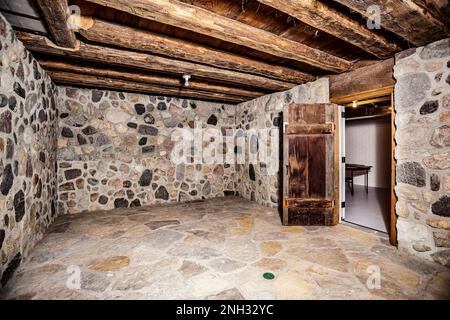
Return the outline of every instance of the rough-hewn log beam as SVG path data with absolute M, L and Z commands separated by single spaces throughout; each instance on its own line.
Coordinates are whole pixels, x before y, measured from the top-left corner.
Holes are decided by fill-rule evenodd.
M 391 41 L 369 30 L 367 26 L 363 25 L 321 2 L 316 0 L 305 0 L 301 1 L 295 0 L 257 0 L 260 2 L 292 16 L 309 25 L 346 41 L 382 59 L 392 57 L 394 53 L 401 50 L 399 46 Z
M 437 19 L 443 22 L 449 29 L 450 25 L 450 4 L 449 0 L 411 0 L 419 6 L 423 8 L 423 10 L 428 12 L 432 15 Z
M 135 92 L 158 95 L 172 96 L 197 99 L 202 100 L 232 103 L 239 103 L 245 101 L 245 98 L 237 97 L 226 94 L 216 93 L 205 93 L 183 88 L 179 89 L 175 88 L 143 83 L 108 78 L 60 71 L 49 71 L 48 73 L 51 79 L 57 83 L 62 84 L 87 87 L 111 89 L 116 91 Z
M 367 66 L 348 72 L 337 75 L 333 75 L 329 77 L 330 81 L 330 97 L 332 101 L 338 98 L 354 95 L 363 92 L 387 87 L 395 85 L 395 81 L 393 75 L 394 59 L 392 58 L 378 63 Z
M 369 5 L 376 5 L 380 8 L 381 20 L 381 26 L 405 39 L 416 46 L 421 46 L 450 36 L 449 29 L 446 27 L 445 22 L 435 18 L 434 15 L 417 4 L 417 0 L 375 0 L 371 1 L 351 0 L 334 0 L 361 14 L 366 17 L 370 17 L 368 10 Z
M 58 47 L 53 44 L 45 37 L 33 34 L 18 32 L 17 36 L 29 50 L 60 56 L 70 57 L 107 64 L 130 67 L 177 75 L 188 74 L 192 75 L 194 81 L 199 78 L 224 82 L 276 91 L 287 90 L 295 86 L 295 84 L 276 80 L 256 75 L 247 74 L 184 61 L 166 58 L 149 54 L 111 48 L 88 44 L 80 42 L 77 48 L 72 50 Z
M 87 0 L 90 2 L 113 8 L 122 11 L 144 18 L 156 21 L 206 35 L 229 42 L 244 46 L 280 57 L 300 61 L 324 70 L 340 72 L 350 69 L 350 62 L 319 50 L 309 47 L 300 43 L 283 38 L 274 34 L 228 18 L 207 10 L 174 0 Z
M 75 48 L 76 44 L 76 37 L 74 32 L 68 28 L 68 20 L 69 16 L 67 0 L 36 0 L 43 14 L 50 32 L 54 39 L 56 44 L 63 47 Z
M 38 61 L 42 67 L 48 71 L 62 71 L 101 77 L 117 79 L 161 85 L 177 88 L 185 88 L 180 81 L 180 79 L 151 74 L 147 72 L 135 72 L 119 70 L 108 67 L 109 68 L 101 68 L 85 65 L 75 64 L 71 62 L 66 62 L 54 60 L 42 59 L 38 59 Z M 189 85 L 188 89 L 204 91 L 205 92 L 215 92 L 237 96 L 251 98 L 259 97 L 265 94 L 265 92 L 238 88 L 213 84 L 206 82 L 202 82 L 193 80 L 195 81 L 189 81 Z
M 83 17 L 78 31 L 82 36 L 91 41 L 110 45 L 114 45 L 130 49 L 158 54 L 227 69 L 256 74 L 284 81 L 300 84 L 315 80 L 314 76 L 297 70 L 272 64 L 261 62 L 257 60 L 211 48 L 179 39 L 143 30 L 101 20 L 95 18 Z

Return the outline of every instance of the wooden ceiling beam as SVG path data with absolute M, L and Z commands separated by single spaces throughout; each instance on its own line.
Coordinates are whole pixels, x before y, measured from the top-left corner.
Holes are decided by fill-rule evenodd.
M 436 18 L 433 14 L 417 4 L 418 0 L 372 0 L 369 5 L 375 5 L 380 8 L 381 20 L 381 26 L 386 29 L 396 34 L 416 46 L 422 46 L 430 43 L 434 41 L 440 40 L 450 36 L 450 31 L 444 20 Z M 370 17 L 368 10 L 369 3 L 365 1 L 355 0 L 334 0 L 337 2 L 357 12 L 366 17 Z
M 269 32 L 251 26 L 204 9 L 175 0 L 87 0 L 87 1 L 132 14 L 133 15 L 195 32 L 229 42 L 240 45 L 282 58 L 294 60 L 305 63 L 323 70 L 338 72 L 342 72 L 348 70 L 352 64 L 348 61 L 317 49 L 312 48 L 301 43 L 286 39 Z
M 179 97 L 218 102 L 223 102 L 235 104 L 246 101 L 247 99 L 240 97 L 232 96 L 228 94 L 199 92 L 189 89 L 168 87 L 156 85 L 110 78 L 60 71 L 48 71 L 50 78 L 56 83 L 61 84 L 88 87 L 109 89 L 117 91 L 128 92 L 137 92 L 147 94 Z
M 69 57 L 106 64 L 131 67 L 140 69 L 166 73 L 181 77 L 184 73 L 192 75 L 192 81 L 198 78 L 221 82 L 232 83 L 247 87 L 253 87 L 271 91 L 280 91 L 287 90 L 295 86 L 295 84 L 255 75 L 217 68 L 200 64 L 157 56 L 149 54 L 94 45 L 79 42 L 77 48 L 73 49 L 68 49 L 55 46 L 49 39 L 43 36 L 22 32 L 18 32 L 17 36 L 29 50 L 58 56 Z
M 397 44 L 374 32 L 369 30 L 367 26 L 363 25 L 340 12 L 319 1 L 315 0 L 297 1 L 299 0 L 257 0 L 259 2 L 292 16 L 309 25 L 350 43 L 368 52 L 381 59 L 392 57 L 394 53 L 402 50 Z
M 280 80 L 300 84 L 315 80 L 314 76 L 300 71 L 285 67 L 267 63 L 261 62 L 257 60 L 196 44 L 183 40 L 139 29 L 105 21 L 96 18 L 86 17 L 82 17 L 78 32 L 88 40 L 109 45 L 119 46 L 124 48 L 153 53 L 175 58 L 204 64 L 222 68 L 255 74 Z
M 381 88 L 392 87 L 396 84 L 393 76 L 394 58 L 389 59 L 348 72 L 337 75 L 329 76 L 330 90 L 330 98 L 333 103 L 347 99 L 345 97 L 357 95 L 358 93 L 381 89 Z
M 416 4 L 424 10 L 428 12 L 432 15 L 437 19 L 441 21 L 449 28 L 450 26 L 450 4 L 448 0 L 411 0 Z
M 189 87 L 184 87 L 179 79 L 157 75 L 146 72 L 135 72 L 119 70 L 110 67 L 106 68 L 102 68 L 62 61 L 38 58 L 39 64 L 47 71 L 61 71 L 100 77 L 118 79 L 129 81 L 160 85 L 181 89 L 185 88 L 195 90 L 206 92 L 214 92 L 249 98 L 255 98 L 267 94 L 263 91 L 249 90 L 227 86 L 212 84 L 207 82 L 193 81 L 189 81 Z
M 75 48 L 77 40 L 74 32 L 70 30 L 68 24 L 68 20 L 70 15 L 68 11 L 68 5 L 67 0 L 37 0 L 37 4 L 38 4 L 43 14 L 49 30 L 54 39 L 56 44 L 62 47 Z

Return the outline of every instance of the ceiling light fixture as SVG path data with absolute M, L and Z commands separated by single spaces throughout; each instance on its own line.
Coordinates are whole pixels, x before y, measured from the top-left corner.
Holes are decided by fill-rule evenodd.
M 187 74 L 183 75 L 184 82 L 184 86 L 187 87 L 189 86 L 189 80 L 191 79 L 191 75 Z

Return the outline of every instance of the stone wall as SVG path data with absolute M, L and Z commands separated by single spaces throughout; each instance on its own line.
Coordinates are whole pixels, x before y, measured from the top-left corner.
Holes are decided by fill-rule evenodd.
M 394 75 L 397 81 L 395 88 L 396 132 L 397 185 L 396 192 L 398 198 L 397 207 L 398 220 L 397 224 L 399 248 L 414 254 L 433 259 L 442 264 L 450 266 L 450 76 L 450 38 L 423 47 L 406 51 L 397 55 Z
M 270 134 L 275 135 L 274 139 L 263 139 L 267 144 L 264 153 L 269 155 L 267 161 L 263 162 L 259 160 L 255 163 L 249 160 L 249 156 L 253 153 L 259 156 L 261 147 L 262 140 L 258 142 L 256 138 L 248 137 L 245 150 L 241 150 L 245 153 L 245 163 L 237 166 L 237 180 L 238 190 L 241 196 L 245 198 L 266 206 L 273 207 L 278 205 L 279 196 L 282 189 L 278 160 L 282 163 L 282 149 L 280 145 L 281 140 L 280 137 L 282 125 L 282 113 L 284 106 L 293 103 L 329 103 L 329 80 L 324 78 L 304 85 L 297 86 L 290 90 L 260 97 L 251 101 L 242 103 L 237 106 L 236 117 L 236 125 L 238 129 L 242 129 L 246 133 L 253 131 L 257 132 L 261 129 L 266 129 L 270 130 Z
M 52 221 L 55 215 L 56 191 L 56 176 L 57 118 L 55 104 L 56 89 L 50 79 L 32 56 L 16 38 L 8 22 L 0 14 L 0 161 L 0 286 L 4 286 L 20 263 L 37 241 L 41 239 L 46 228 Z
M 160 97 L 129 93 L 60 87 L 60 93 L 58 101 L 60 134 L 58 141 L 58 186 L 59 190 L 58 213 L 76 213 L 81 211 L 156 204 L 168 202 L 196 200 L 235 194 L 235 164 L 183 164 L 175 165 L 171 159 L 171 152 L 174 147 L 175 141 L 173 133 L 178 128 L 187 128 L 191 130 L 197 126 L 207 129 L 234 129 L 235 113 L 235 106 L 164 97 Z

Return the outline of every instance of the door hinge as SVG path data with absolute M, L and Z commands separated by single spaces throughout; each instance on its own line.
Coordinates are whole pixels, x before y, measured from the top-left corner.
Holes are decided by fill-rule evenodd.
M 341 113 L 341 117 L 344 118 L 346 117 L 346 115 L 345 111 L 342 111 Z
M 346 206 L 346 202 L 341 202 L 341 208 L 345 208 Z
M 346 157 L 344 157 L 346 156 L 342 157 L 341 161 L 343 162 L 341 163 L 346 163 Z

